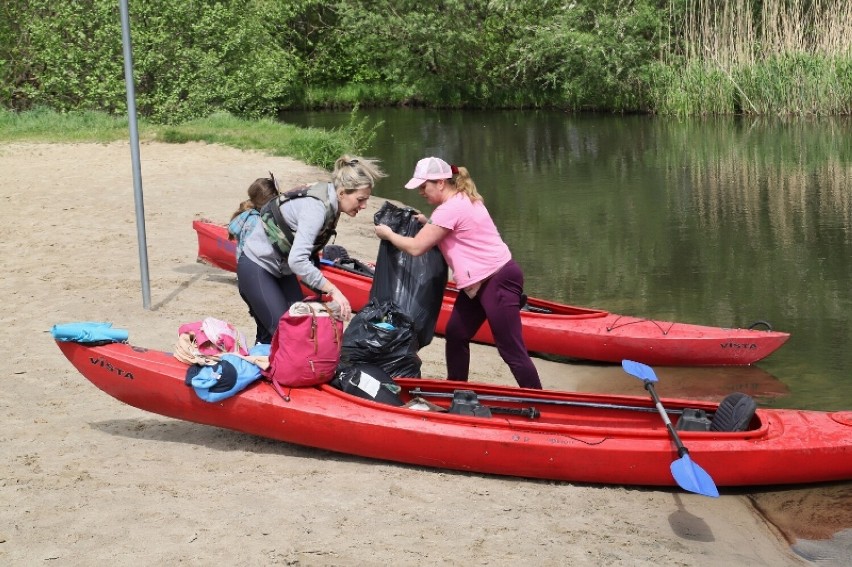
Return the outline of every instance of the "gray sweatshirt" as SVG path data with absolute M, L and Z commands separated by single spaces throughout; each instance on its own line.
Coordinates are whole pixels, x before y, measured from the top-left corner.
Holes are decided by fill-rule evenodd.
M 288 257 L 284 258 L 274 250 L 267 237 L 262 223 L 257 223 L 254 229 L 246 238 L 243 249 L 245 255 L 268 272 L 276 276 L 295 274 L 304 284 L 316 289 L 322 289 L 327 283 L 326 279 L 309 259 L 316 239 L 322 229 L 325 218 L 325 206 L 319 200 L 309 197 L 288 200 L 280 208 L 285 221 L 294 233 L 294 241 Z M 338 201 L 335 189 L 332 183 L 327 183 L 329 201 L 335 214 L 339 214 L 338 209 Z

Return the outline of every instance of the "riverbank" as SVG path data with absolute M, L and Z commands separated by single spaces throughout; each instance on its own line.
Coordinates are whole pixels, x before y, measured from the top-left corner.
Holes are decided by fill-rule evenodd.
M 180 324 L 215 315 L 252 334 L 252 323 L 236 290 L 234 276 L 197 263 L 193 217 L 227 221 L 253 179 L 273 171 L 285 187 L 324 177 L 326 172 L 289 159 L 201 144 L 144 144 L 141 149 L 152 309 L 143 310 L 129 149 L 126 143 L 104 144 L 0 144 L 0 217 L 9 228 L 0 245 L 5 273 L 0 285 L 6 328 L 14 330 L 15 346 L 0 365 L 6 378 L 0 400 L 7 416 L 3 434 L 0 494 L 0 557 L 6 565 L 26 565 L 49 560 L 68 566 L 106 562 L 115 565 L 223 562 L 231 564 L 370 565 L 512 565 L 533 557 L 541 565 L 677 565 L 709 560 L 725 564 L 803 565 L 778 532 L 741 494 L 711 499 L 674 490 L 593 486 L 474 475 L 378 462 L 279 443 L 145 413 L 108 398 L 72 369 L 48 334 L 52 324 L 84 320 L 107 321 L 129 330 L 132 343 L 170 351 Z M 561 364 L 535 359 L 546 388 L 642 392 L 641 386 L 608 367 Z M 355 257 L 374 258 L 379 247 L 370 222 L 382 199 L 375 198 L 359 217 L 341 219 L 337 241 Z M 474 380 L 511 384 L 513 379 L 492 347 L 476 346 Z M 421 353 L 424 375 L 443 374 L 443 341 L 438 338 Z

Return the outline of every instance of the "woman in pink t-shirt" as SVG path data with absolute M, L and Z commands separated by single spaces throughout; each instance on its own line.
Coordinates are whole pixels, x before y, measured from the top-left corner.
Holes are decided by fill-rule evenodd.
M 510 368 L 519 386 L 541 389 L 538 372 L 529 356 L 523 339 L 520 312 L 523 290 L 523 273 L 512 257 L 507 245 L 503 241 L 466 168 L 453 166 L 436 157 L 428 157 L 418 162 L 412 179 L 404 186 L 408 189 L 417 189 L 430 205 L 437 205 L 430 219 L 420 214 L 418 220 L 425 225 L 413 238 L 394 233 L 387 225 L 377 225 L 376 235 L 408 254 L 420 256 L 437 245 L 453 273 L 456 285 L 463 292 L 458 295 L 446 331 L 446 354 L 448 378 L 467 382 L 469 375 L 471 339 L 487 319 L 499 353 Z

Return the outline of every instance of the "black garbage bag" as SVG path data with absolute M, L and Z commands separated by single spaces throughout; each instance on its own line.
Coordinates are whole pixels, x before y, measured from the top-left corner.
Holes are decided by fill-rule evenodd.
M 393 301 L 413 320 L 420 348 L 424 347 L 431 343 L 440 310 L 448 276 L 448 267 L 439 249 L 436 247 L 417 258 L 401 251 L 388 242 L 383 240 L 380 245 L 370 297 L 380 302 Z M 419 232 L 422 226 L 415 218 L 417 212 L 409 207 L 401 208 L 387 201 L 374 216 L 375 225 L 386 224 L 396 233 L 404 236 L 413 237 Z
M 361 398 L 370 400 L 380 403 L 396 406 L 403 406 L 404 403 L 399 395 L 401 388 L 394 382 L 392 377 L 379 366 L 371 364 L 357 364 L 359 365 L 339 367 L 335 377 L 329 384 L 343 391 Z
M 421 361 L 417 353 L 419 348 L 413 322 L 394 302 L 377 302 L 372 300 L 353 317 L 343 334 L 343 341 L 338 369 L 359 364 L 370 364 L 378 366 L 392 377 L 420 377 Z

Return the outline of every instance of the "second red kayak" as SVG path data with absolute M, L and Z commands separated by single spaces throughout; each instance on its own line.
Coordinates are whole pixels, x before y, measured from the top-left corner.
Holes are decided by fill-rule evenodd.
M 530 297 L 521 314 L 525 342 L 530 352 L 582 360 L 618 363 L 624 359 L 637 360 L 649 365 L 672 366 L 707 366 L 748 365 L 763 359 L 782 346 L 790 338 L 788 333 L 767 330 L 717 327 L 655 320 L 611 313 L 604 310 L 566 305 Z M 192 224 L 198 238 L 198 260 L 228 271 L 236 271 L 235 244 L 229 240 L 226 227 L 196 219 Z M 368 303 L 373 278 L 363 274 L 330 265 L 322 265 L 323 274 L 347 296 L 355 312 Z M 447 285 L 435 332 L 443 336 L 458 291 L 452 285 Z M 495 344 L 487 321 L 473 339 L 477 342 Z

